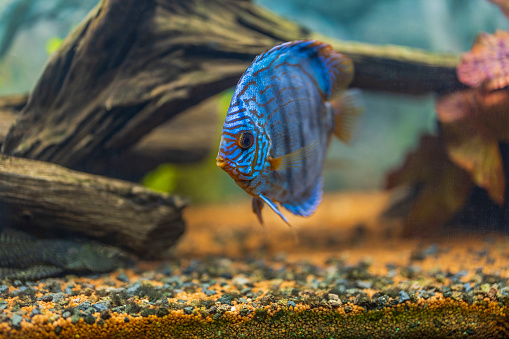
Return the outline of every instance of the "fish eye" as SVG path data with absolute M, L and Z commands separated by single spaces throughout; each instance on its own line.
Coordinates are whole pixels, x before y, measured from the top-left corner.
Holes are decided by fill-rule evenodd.
M 248 149 L 249 148 L 253 145 L 254 141 L 254 137 L 252 133 L 248 131 L 244 132 L 242 132 L 239 136 L 237 142 L 240 147 L 244 149 Z

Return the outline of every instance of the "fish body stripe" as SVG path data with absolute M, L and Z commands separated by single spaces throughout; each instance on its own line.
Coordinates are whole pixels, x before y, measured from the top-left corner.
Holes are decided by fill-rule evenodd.
M 246 192 L 256 197 L 262 196 L 282 204 L 293 213 L 303 215 L 311 214 L 320 199 L 323 165 L 327 149 L 334 127 L 334 119 L 332 111 L 327 108 L 327 101 L 348 85 L 352 77 L 352 65 L 350 60 L 333 51 L 329 45 L 312 40 L 283 43 L 257 56 L 240 79 L 235 90 L 224 122 L 218 158 L 227 163 L 228 172 Z M 283 157 L 315 142 L 319 145 L 304 156 L 293 162 L 291 166 L 284 166 L 279 170 L 272 169 L 269 159 Z M 254 137 L 253 146 L 242 149 L 237 143 L 241 134 L 249 131 Z

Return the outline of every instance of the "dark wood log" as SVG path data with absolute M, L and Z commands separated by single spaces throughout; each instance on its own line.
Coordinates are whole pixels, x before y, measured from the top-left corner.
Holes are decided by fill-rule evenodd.
M 217 152 L 218 145 L 216 144 L 219 121 L 219 115 L 217 111 L 217 99 L 213 97 L 193 107 L 167 122 L 157 127 L 146 135 L 136 144 L 126 151 L 99 162 L 88 163 L 82 170 L 88 172 L 135 182 L 139 182 L 146 173 L 163 163 L 172 163 L 176 164 L 193 163 L 204 160 L 210 152 Z
M 130 149 L 116 156 L 101 162 L 90 163 L 88 168 L 84 168 L 85 172 L 100 174 L 116 178 L 137 182 L 148 172 L 162 163 L 191 163 L 203 160 L 216 145 L 211 142 L 215 139 L 214 135 L 218 124 L 217 99 L 213 97 L 195 106 L 173 119 L 155 128 Z M 28 99 L 28 95 L 0 96 L 0 147 L 10 127 L 15 121 Z
M 236 0 L 103 0 L 64 42 L 59 51 L 52 56 L 37 84 L 21 116 L 6 138 L 3 147 L 4 153 L 52 162 L 76 169 L 83 169 L 108 160 L 133 146 L 153 129 L 187 109 L 233 85 L 256 55 L 282 41 L 306 38 L 316 38 L 329 42 L 338 50 L 353 57 L 356 73 L 353 85 L 361 88 L 411 94 L 452 91 L 463 87 L 456 78 L 455 69 L 459 57 L 451 55 L 432 54 L 421 51 L 391 46 L 376 47 L 364 44 L 339 42 L 315 34 L 248 1 Z
M 185 227 L 181 213 L 185 203 L 177 197 L 156 193 L 139 185 L 70 170 L 54 164 L 31 160 L 5 156 L 0 158 L 0 225 L 20 229 L 38 237 L 47 238 L 51 237 L 60 238 L 69 235 L 89 238 L 125 249 L 144 258 L 157 258 L 173 245 L 184 231 Z
M 26 104 L 28 100 L 28 95 L 26 94 L 16 94 L 14 95 L 9 95 L 0 97 L 0 111 L 11 111 L 15 113 L 21 110 Z
M 0 97 L 0 148 L 1 150 L 2 143 L 7 134 L 9 129 L 13 124 L 18 116 L 19 111 L 25 106 L 28 99 L 28 95 L 24 94 L 19 95 L 12 95 Z
M 0 149 L 4 138 L 5 138 L 10 127 L 15 121 L 17 116 L 16 113 L 9 111 L 4 111 L 0 110 Z
M 439 94 L 444 94 L 466 88 L 457 78 L 456 68 L 460 60 L 459 55 L 427 52 L 423 50 L 391 45 L 381 46 L 352 42 L 333 41 L 320 35 L 312 34 L 312 38 L 329 42 L 335 49 L 349 56 L 353 60 L 355 67 L 355 76 L 351 86 L 368 90 L 372 90 L 403 94 L 419 95 L 433 92 Z

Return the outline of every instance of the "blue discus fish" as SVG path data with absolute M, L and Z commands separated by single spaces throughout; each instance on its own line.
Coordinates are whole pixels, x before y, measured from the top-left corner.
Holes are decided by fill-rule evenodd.
M 353 62 L 347 57 L 334 51 L 330 45 L 314 40 L 301 40 L 281 44 L 256 57 L 238 82 L 224 122 L 216 164 L 229 174 L 241 188 L 253 197 L 252 206 L 254 212 L 262 224 L 261 209 L 265 203 L 288 224 L 287 219 L 277 207 L 276 202 L 295 215 L 308 216 L 314 212 L 321 201 L 322 191 L 322 174 L 326 152 L 333 133 L 342 141 L 348 141 L 351 120 L 358 112 L 353 94 L 345 90 L 353 78 Z

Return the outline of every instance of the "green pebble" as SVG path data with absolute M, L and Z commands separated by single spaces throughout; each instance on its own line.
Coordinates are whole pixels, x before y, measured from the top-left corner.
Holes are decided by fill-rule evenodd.
M 76 314 L 72 316 L 71 319 L 72 324 L 75 324 L 79 322 L 80 318 L 81 317 L 77 314 Z
M 95 317 L 91 315 L 87 315 L 84 319 L 85 322 L 89 324 L 94 324 L 96 320 L 96 318 Z
M 142 317 L 146 317 L 150 315 L 156 315 L 157 311 L 156 309 L 146 309 L 142 310 L 140 314 L 141 314 Z
M 159 317 L 163 317 L 169 314 L 169 313 L 168 309 L 164 308 L 165 307 L 161 307 L 157 309 L 156 314 Z

